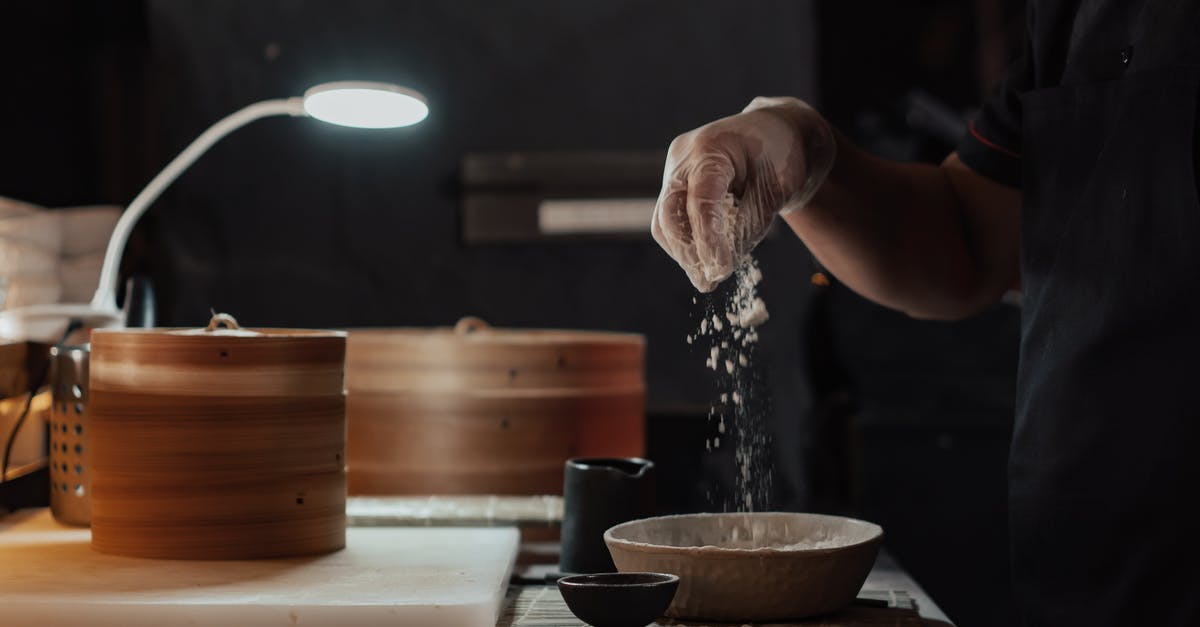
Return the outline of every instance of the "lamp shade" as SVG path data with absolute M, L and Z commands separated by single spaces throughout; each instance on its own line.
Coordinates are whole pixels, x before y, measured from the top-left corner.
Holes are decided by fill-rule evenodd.
M 342 81 L 318 85 L 306 90 L 303 99 L 303 108 L 309 116 L 330 123 L 351 127 L 376 129 L 408 126 L 419 122 L 426 118 L 429 110 L 424 97 L 416 91 L 387 83 L 356 81 Z

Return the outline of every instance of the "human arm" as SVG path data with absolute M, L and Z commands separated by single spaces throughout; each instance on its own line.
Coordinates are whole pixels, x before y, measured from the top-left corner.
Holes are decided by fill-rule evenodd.
M 843 283 L 866 298 L 917 318 L 958 319 L 987 309 L 1017 282 L 1019 265 L 1020 191 L 994 182 L 972 171 L 953 152 L 940 166 L 884 160 L 862 151 L 838 134 L 838 158 L 828 178 L 806 206 L 783 215 L 786 222 L 821 263 Z
M 782 212 L 788 224 L 833 275 L 861 295 L 919 318 L 950 319 L 964 317 L 988 307 L 1017 281 L 1019 240 L 1019 192 L 972 172 L 953 154 L 940 166 L 889 161 L 865 153 L 831 128 L 814 110 L 794 98 L 757 99 L 746 111 L 680 136 L 672 145 L 652 231 L 656 240 L 683 266 L 698 289 L 709 292 L 761 238 L 776 213 Z M 735 208 L 719 202 L 727 191 L 742 200 Z

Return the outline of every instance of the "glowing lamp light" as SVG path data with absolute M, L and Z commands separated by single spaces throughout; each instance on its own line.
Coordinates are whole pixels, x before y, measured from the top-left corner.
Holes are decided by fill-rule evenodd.
M 429 110 L 424 97 L 418 92 L 390 84 L 351 81 L 320 84 L 306 91 L 303 98 L 303 110 L 311 117 L 334 124 L 351 127 L 371 129 L 394 128 L 416 124 L 427 117 Z

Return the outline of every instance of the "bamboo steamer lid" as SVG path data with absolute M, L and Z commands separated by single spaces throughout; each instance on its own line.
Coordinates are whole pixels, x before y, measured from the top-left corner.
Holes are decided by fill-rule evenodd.
M 139 557 L 187 559 L 240 559 L 318 554 L 341 549 L 345 544 L 345 398 L 343 384 L 345 333 L 330 331 L 239 328 L 233 318 L 217 313 L 207 329 L 106 329 L 93 332 L 90 364 L 92 476 L 92 546 L 100 552 Z
M 563 461 L 576 456 L 641 456 L 644 452 L 644 337 L 638 334 L 585 331 L 497 329 L 476 318 L 464 318 L 452 329 L 356 329 L 349 332 L 347 355 L 348 481 L 351 494 L 561 494 Z

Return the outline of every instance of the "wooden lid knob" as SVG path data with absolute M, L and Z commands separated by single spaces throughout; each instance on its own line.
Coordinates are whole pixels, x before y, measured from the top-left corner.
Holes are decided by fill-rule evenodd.
M 467 316 L 460 319 L 454 326 L 454 334 L 462 336 L 481 331 L 485 331 L 491 329 L 491 325 L 479 317 Z
M 224 313 L 219 313 L 214 311 L 210 320 L 205 330 L 209 332 L 215 331 L 219 327 L 223 325 L 227 328 L 233 330 L 238 330 L 241 328 L 236 319 L 231 315 Z

